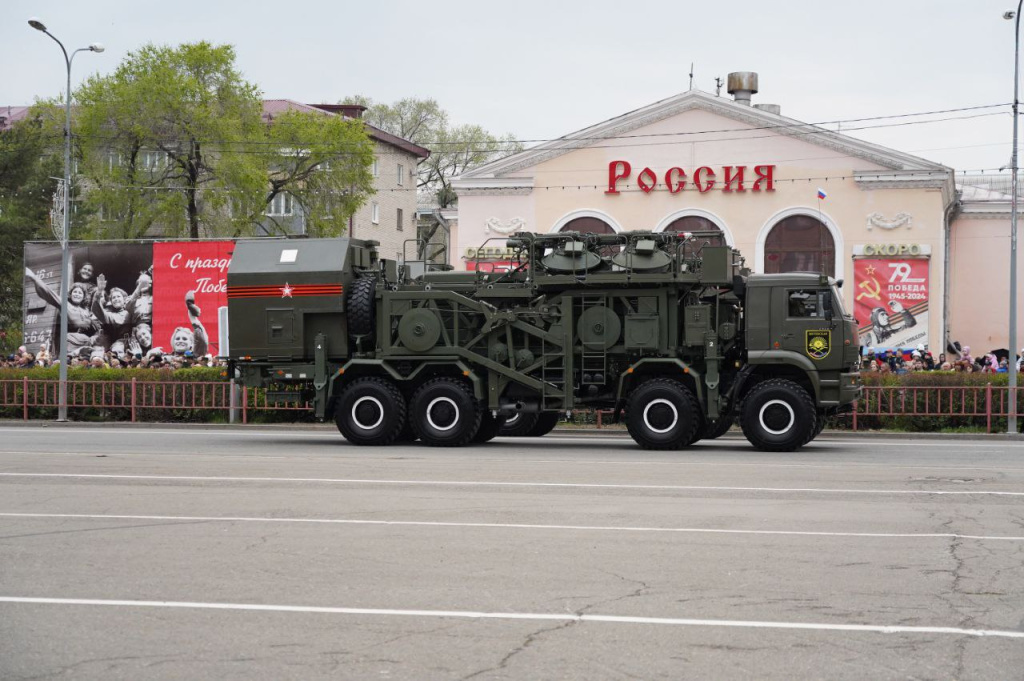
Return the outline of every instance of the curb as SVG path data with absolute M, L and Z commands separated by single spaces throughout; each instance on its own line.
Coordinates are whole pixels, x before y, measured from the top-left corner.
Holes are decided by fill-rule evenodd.
M 0 420 L 0 427 L 52 428 L 117 428 L 129 430 L 164 429 L 189 430 L 246 430 L 287 432 L 292 431 L 319 431 L 335 433 L 337 429 L 331 424 L 308 423 L 268 424 L 205 424 L 162 422 L 104 422 Z M 920 433 L 896 431 L 832 431 L 822 431 L 817 439 L 825 440 L 846 438 L 871 439 L 993 441 L 1024 441 L 1024 433 Z M 549 435 L 556 437 L 570 437 L 589 436 L 618 439 L 630 439 L 626 430 L 586 428 L 558 427 Z M 740 431 L 734 430 L 724 435 L 719 439 L 740 441 L 745 440 Z

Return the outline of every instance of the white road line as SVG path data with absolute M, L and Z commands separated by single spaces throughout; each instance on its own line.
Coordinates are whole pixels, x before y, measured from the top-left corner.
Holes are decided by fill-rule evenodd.
M 904 465 L 881 462 L 844 461 L 832 463 L 816 462 L 783 463 L 759 461 L 728 461 L 647 460 L 641 459 L 616 460 L 606 459 L 531 459 L 512 455 L 508 457 L 473 457 L 473 463 L 564 464 L 584 465 L 591 464 L 635 467 L 639 465 L 666 466 L 702 466 L 817 469 L 871 468 L 877 470 L 886 469 L 977 471 L 987 471 L 1003 473 L 1024 472 L 1024 468 L 989 466 L 974 466 L 928 465 Z M 297 461 L 309 455 L 305 453 L 290 456 L 251 454 L 234 454 L 214 452 L 184 452 L 180 450 L 147 450 L 143 452 L 81 451 L 54 451 L 0 450 L 0 455 L 7 454 L 27 455 L 37 457 L 50 455 L 82 458 L 130 456 L 200 456 L 220 459 L 239 458 L 251 460 L 286 460 Z M 315 459 L 319 461 L 328 460 L 335 463 L 407 464 L 411 461 L 424 463 L 445 464 L 455 461 L 462 463 L 466 461 L 465 457 L 457 457 L 436 455 L 436 450 L 417 459 L 407 457 L 370 459 L 356 455 L 344 456 L 333 453 Z
M 124 514 L 79 514 L 0 512 L 0 517 L 24 518 L 107 520 L 135 520 L 181 522 L 197 522 L 297 523 L 316 524 L 402 526 L 474 528 L 615 532 L 702 534 L 717 534 L 824 537 L 898 539 L 962 539 L 967 540 L 1024 542 L 1024 536 L 969 535 L 954 533 L 889 533 L 721 529 L 715 528 L 683 528 L 628 526 L 605 526 L 499 523 L 347 519 L 260 517 L 132 515 Z
M 277 477 L 209 476 L 133 475 L 123 474 L 91 474 L 0 472 L 0 477 L 148 480 L 214 482 L 296 482 L 332 484 L 415 486 L 500 487 L 649 490 L 680 491 L 732 491 L 778 493 L 866 494 L 871 495 L 918 495 L 995 496 L 1024 497 L 1024 492 L 980 490 L 889 490 L 867 489 L 752 487 L 729 486 L 649 485 L 635 484 L 526 482 L 495 481 L 413 480 L 321 478 Z
M 52 598 L 0 596 L 0 603 L 10 603 L 44 605 L 67 605 L 222 610 L 324 614 L 419 617 L 512 620 L 532 620 L 621 624 L 635 624 L 797 630 L 861 632 L 888 634 L 945 634 L 963 636 L 1007 638 L 1024 638 L 1024 631 L 984 629 L 968 629 L 956 627 L 844 624 L 676 618 L 660 617 L 639 617 L 591 614 L 563 613 L 488 612 L 404 609 L 390 609 L 197 602 Z

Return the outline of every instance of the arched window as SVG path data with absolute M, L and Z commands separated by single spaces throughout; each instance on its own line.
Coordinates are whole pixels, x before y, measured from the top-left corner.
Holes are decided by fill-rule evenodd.
M 615 230 L 606 222 L 596 217 L 579 217 L 571 220 L 560 228 L 558 232 L 578 232 L 582 234 L 588 233 L 601 234 L 614 234 Z
M 823 273 L 829 276 L 835 276 L 835 244 L 832 234 L 824 224 L 816 218 L 808 215 L 793 215 L 778 222 L 771 229 L 765 242 L 765 273 L 808 272 Z
M 678 218 L 669 223 L 663 231 L 668 233 L 697 232 L 716 232 L 718 236 L 710 237 L 704 237 L 700 239 L 701 244 L 707 243 L 710 245 L 718 246 L 727 245 L 725 237 L 719 226 L 712 221 L 702 216 L 691 215 Z

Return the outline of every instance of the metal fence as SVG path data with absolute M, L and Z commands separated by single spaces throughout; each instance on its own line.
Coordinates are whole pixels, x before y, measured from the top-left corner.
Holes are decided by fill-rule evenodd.
M 67 408 L 71 410 L 120 410 L 131 422 L 157 420 L 152 417 L 171 410 L 179 412 L 221 411 L 230 416 L 233 407 L 243 423 L 247 423 L 252 412 L 282 411 L 305 412 L 312 411 L 312 405 L 298 400 L 285 401 L 269 398 L 267 390 L 239 387 L 233 403 L 232 383 L 224 382 L 192 382 L 140 381 L 134 378 L 129 381 L 68 381 Z M 58 380 L 30 380 L 26 377 L 19 380 L 0 380 L 0 409 L 20 410 L 22 420 L 48 417 L 44 410 L 54 410 L 60 406 Z
M 996 422 L 1009 416 L 1009 387 L 988 384 L 975 386 L 866 386 L 853 411 L 840 417 L 838 424 L 855 430 L 876 427 L 892 419 L 944 420 L 951 424 L 983 426 L 991 433 Z M 227 416 L 232 408 L 232 385 L 227 382 L 190 382 L 142 381 L 133 379 L 124 382 L 102 381 L 69 381 L 67 406 L 69 410 L 116 410 L 133 422 L 159 420 L 170 410 L 182 415 L 204 411 L 221 411 Z M 0 408 L 12 416 L 18 412 L 22 419 L 50 418 L 59 405 L 59 380 L 31 380 L 27 378 L 0 380 Z M 235 408 L 242 423 L 247 423 L 253 414 L 264 412 L 312 412 L 312 406 L 306 401 L 284 397 L 282 392 L 241 386 L 236 389 Z M 601 428 L 611 420 L 612 411 L 576 412 L 579 417 Z M 1024 390 L 1018 390 L 1018 413 L 1024 413 L 1024 405 L 1020 404 Z

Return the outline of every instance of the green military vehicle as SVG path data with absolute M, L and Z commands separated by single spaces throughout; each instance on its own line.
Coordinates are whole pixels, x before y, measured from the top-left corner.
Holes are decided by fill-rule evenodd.
M 612 410 L 641 448 L 674 449 L 723 434 L 737 420 L 749 442 L 762 451 L 790 451 L 805 445 L 819 433 L 828 415 L 848 409 L 861 391 L 858 336 L 854 319 L 844 311 L 835 280 L 814 273 L 751 275 L 738 252 L 720 242 L 720 234 L 631 232 L 611 235 L 516 233 L 505 244 L 514 257 L 508 271 L 431 271 L 422 263 L 378 259 L 375 242 L 344 238 L 239 242 L 228 273 L 230 360 L 244 385 L 268 388 L 268 400 L 312 402 L 317 418 L 334 418 L 344 438 L 356 445 L 382 445 L 417 439 L 432 446 L 459 446 L 488 441 L 499 433 L 540 435 L 550 431 L 560 416 L 577 409 Z

